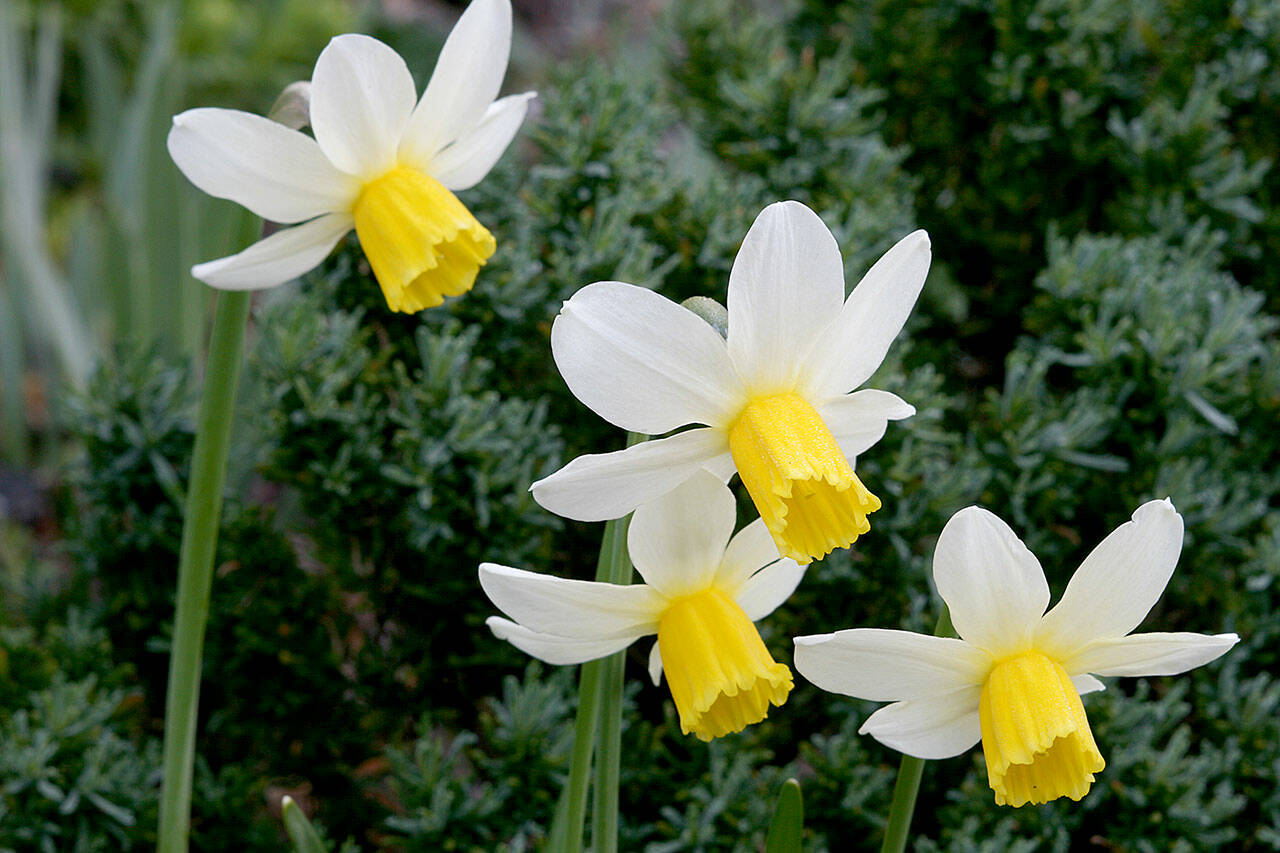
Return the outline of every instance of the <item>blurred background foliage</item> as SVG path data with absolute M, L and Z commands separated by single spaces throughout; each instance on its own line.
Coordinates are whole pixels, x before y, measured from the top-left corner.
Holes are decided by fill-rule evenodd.
M 794 197 L 814 207 L 838 236 L 850 287 L 882 251 L 915 226 L 930 229 L 936 259 L 919 306 L 872 385 L 898 392 L 920 410 L 859 461 L 860 474 L 886 504 L 856 547 L 814 566 L 794 597 L 762 625 L 777 658 L 790 662 L 790 636 L 863 624 L 929 630 L 937 612 L 928 570 L 937 533 L 955 510 L 978 502 L 1010 521 L 1041 559 L 1056 594 L 1089 549 L 1145 500 L 1170 496 L 1188 522 L 1181 564 L 1149 624 L 1158 630 L 1239 631 L 1244 641 L 1223 660 L 1182 678 L 1118 680 L 1085 702 L 1109 767 L 1082 803 L 995 809 L 978 752 L 928 765 L 915 825 L 917 850 L 1260 850 L 1280 848 L 1280 360 L 1276 140 L 1280 138 L 1280 7 L 1266 0 L 1142 2 L 1059 0 L 748 4 L 709 0 L 694 5 L 516 4 L 518 38 L 508 91 L 537 86 L 538 105 L 510 154 L 465 200 L 499 238 L 499 249 L 468 296 L 415 318 L 388 313 L 353 240 L 301 284 L 261 296 L 254 315 L 209 626 L 194 834 L 198 850 L 280 850 L 279 797 L 290 793 L 342 850 L 523 850 L 542 846 L 567 762 L 575 673 L 537 666 L 489 636 L 474 567 L 483 559 L 584 578 L 593 564 L 601 527 L 560 521 L 529 500 L 527 485 L 578 453 L 617 449 L 624 439 L 569 396 L 550 361 L 548 329 L 563 299 L 594 279 L 631 280 L 678 299 L 697 294 L 721 298 L 740 237 L 767 202 Z M 282 85 L 304 76 L 331 34 L 360 28 L 402 49 L 421 86 L 456 10 L 424 3 L 193 0 L 174 7 L 140 1 L 0 3 L 0 418 L 0 850 L 141 850 L 154 843 L 158 750 L 172 593 L 208 295 L 184 270 L 247 242 L 257 225 L 231 205 L 203 198 L 181 179 L 162 148 L 170 114 L 198 104 L 264 111 Z M 780 780 L 796 775 L 805 789 L 806 850 L 877 848 L 899 756 L 855 732 L 873 706 L 799 687 L 766 723 L 709 745 L 681 736 L 667 694 L 644 679 L 644 647 L 632 650 L 624 735 L 623 850 L 760 850 Z

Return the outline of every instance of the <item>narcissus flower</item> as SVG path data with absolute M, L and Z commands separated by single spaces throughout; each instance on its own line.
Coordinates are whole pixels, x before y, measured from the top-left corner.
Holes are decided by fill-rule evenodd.
M 412 75 L 399 55 L 376 39 L 354 33 L 335 37 L 318 57 L 311 82 L 309 119 L 315 138 L 254 114 L 224 109 L 193 109 L 175 116 L 168 140 L 170 154 L 183 173 L 205 193 L 234 201 L 269 221 L 296 225 L 273 234 L 232 256 L 195 266 L 192 275 L 216 288 L 239 290 L 266 288 L 293 279 L 317 265 L 353 227 L 391 309 L 413 313 L 468 290 L 495 246 L 494 238 L 452 193 L 474 186 L 493 166 L 522 124 L 532 92 L 495 100 L 507 66 L 513 20 L 508 0 L 474 0 L 449 36 L 421 100 L 417 100 Z
M 727 340 L 695 314 L 647 289 L 615 281 L 588 285 L 566 302 L 552 328 L 551 341 L 556 363 L 572 392 L 597 414 L 623 429 L 654 436 L 690 424 L 707 425 L 609 454 L 582 456 L 531 487 L 535 498 L 550 511 L 582 521 L 619 517 L 705 468 L 727 480 L 736 469 L 782 554 L 804 564 L 851 543 L 870 527 L 866 516 L 881 506 L 854 474 L 852 459 L 883 437 L 887 422 L 912 416 L 914 408 L 893 394 L 875 389 L 848 393 L 871 377 L 906 320 L 923 284 L 930 261 L 930 241 L 923 230 L 904 237 L 873 266 L 845 301 L 842 259 L 834 237 L 814 212 L 796 201 L 766 207 L 746 235 L 729 277 Z
M 491 616 L 487 622 L 494 634 L 537 658 L 552 664 L 578 663 L 613 654 L 645 635 L 658 634 L 650 655 L 650 674 L 657 685 L 664 667 L 683 731 L 707 740 L 737 731 L 764 718 L 770 705 L 781 706 L 794 684 L 789 668 L 773 660 L 753 623 L 770 613 L 794 591 L 805 570 L 792 560 L 780 558 L 763 524 L 758 520 L 733 536 L 735 500 L 729 489 L 709 472 L 698 472 L 670 493 L 635 510 L 628 532 L 628 548 L 632 561 L 646 583 L 627 586 L 556 578 L 488 563 L 479 568 L 480 581 L 489 598 L 514 621 Z
M 1152 608 L 1169 581 L 1181 549 L 1183 522 L 1170 501 L 1148 501 L 1092 551 L 1072 578 L 1058 604 L 1046 614 L 1050 593 L 1040 563 L 1006 524 L 990 512 L 971 506 L 951 518 L 938 540 L 933 567 L 935 581 L 960 639 L 925 636 L 898 630 L 856 629 L 796 638 L 795 665 L 804 676 L 823 689 L 874 701 L 893 702 L 872 714 L 860 729 L 888 746 L 919 758 L 936 759 L 958 755 L 981 740 L 996 804 L 1018 806 L 1061 798 L 1081 799 L 1105 764 L 1093 736 L 1079 695 L 1104 688 L 1095 676 L 1173 675 L 1211 661 L 1239 642 L 1236 634 L 1152 633 L 1130 635 Z

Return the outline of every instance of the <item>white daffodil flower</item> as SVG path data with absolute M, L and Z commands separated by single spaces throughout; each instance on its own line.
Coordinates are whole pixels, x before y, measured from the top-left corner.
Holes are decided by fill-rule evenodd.
M 496 163 L 523 121 L 533 92 L 496 99 L 508 63 L 513 18 L 508 0 L 473 0 L 448 37 L 421 100 L 417 100 L 413 78 L 401 57 L 381 41 L 350 33 L 333 38 L 317 59 L 310 87 L 310 122 L 315 138 L 249 112 L 211 108 L 193 109 L 175 116 L 167 144 L 171 157 L 191 182 L 209 195 L 234 201 L 269 221 L 290 225 L 234 255 L 195 266 L 191 274 L 213 287 L 234 290 L 261 289 L 286 282 L 317 266 L 353 226 L 391 310 L 413 313 L 470 289 L 478 271 L 495 249 L 495 240 L 453 193 L 475 185 Z
M 883 436 L 888 421 L 912 416 L 915 408 L 893 394 L 877 390 L 852 391 L 874 373 L 916 302 L 930 263 L 928 234 L 918 230 L 898 242 L 870 269 L 846 301 L 841 254 L 833 236 L 813 210 L 791 200 L 767 206 L 746 235 L 729 277 L 727 341 L 695 314 L 649 290 L 620 282 L 597 282 L 582 289 L 565 303 L 551 330 L 554 360 L 572 392 L 598 415 L 626 430 L 655 436 L 688 424 L 707 425 L 609 454 L 581 456 L 531 488 L 540 505 L 565 517 L 590 521 L 619 517 L 706 467 L 726 480 L 737 470 L 782 554 L 803 564 L 849 544 L 870 528 L 866 516 L 881 505 L 856 477 L 851 461 Z
M 996 804 L 1018 806 L 1066 797 L 1079 801 L 1105 765 L 1091 732 L 1079 695 L 1104 688 L 1095 676 L 1173 675 L 1214 660 L 1239 641 L 1236 634 L 1159 633 L 1129 634 L 1141 623 L 1167 585 L 1181 551 L 1183 520 L 1168 500 L 1146 502 L 1092 551 L 1071 579 L 1059 603 L 1046 614 L 1050 591 L 1039 562 L 1010 528 L 994 514 L 974 506 L 960 511 L 947 523 L 936 546 L 933 575 L 960 639 L 926 636 L 898 630 L 856 629 L 796 638 L 795 667 L 822 689 L 869 700 L 893 702 L 872 714 L 860 729 L 888 746 L 918 758 L 937 759 L 959 755 L 981 740 Z
M 650 673 L 656 685 L 664 668 L 684 734 L 692 733 L 704 741 L 738 731 L 764 718 L 770 705 L 782 705 L 794 684 L 788 666 L 774 662 L 753 623 L 775 610 L 796 589 L 805 569 L 789 559 L 780 559 L 767 530 L 759 520 L 732 536 L 736 513 L 734 495 L 718 478 L 703 470 L 661 498 L 637 508 L 627 531 L 630 558 L 646 583 L 628 586 L 557 578 L 485 562 L 479 569 L 480 582 L 491 601 L 514 621 L 492 616 L 486 621 L 494 634 L 540 660 L 554 664 L 580 663 L 617 652 L 644 635 L 658 634 L 650 656 Z

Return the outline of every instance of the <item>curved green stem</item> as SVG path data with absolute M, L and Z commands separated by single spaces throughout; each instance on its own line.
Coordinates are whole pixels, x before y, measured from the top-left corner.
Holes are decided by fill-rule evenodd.
M 881 849 L 882 853 L 902 853 L 905 849 L 926 760 L 903 754 L 901 761 Z M 934 632 L 934 636 L 955 636 L 948 609 L 944 603 Z
M 220 292 L 217 300 L 188 488 L 179 565 L 176 610 L 166 703 L 159 839 L 159 853 L 186 853 L 188 842 L 196 728 L 203 642 L 207 619 L 234 404 L 243 354 L 243 344 L 250 303 L 249 292 Z

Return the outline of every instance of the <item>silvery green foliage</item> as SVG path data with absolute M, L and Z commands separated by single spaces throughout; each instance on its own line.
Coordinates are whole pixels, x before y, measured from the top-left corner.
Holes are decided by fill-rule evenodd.
M 48 687 L 27 696 L 26 706 L 0 713 L 0 734 L 5 748 L 0 753 L 0 777 L 5 780 L 0 799 L 0 849 L 97 851 L 138 849 L 137 824 L 154 820 L 157 796 L 150 783 L 151 769 L 160 763 L 155 742 L 148 743 L 145 752 L 111 723 L 124 696 L 122 691 L 101 690 L 93 676 L 73 683 L 57 675 Z
M 571 744 L 574 681 L 571 671 L 562 668 L 543 678 L 541 664 L 529 664 L 522 681 L 510 675 L 503 679 L 502 698 L 486 701 L 478 733 L 442 731 L 428 715 L 419 722 L 419 737 L 407 749 L 393 749 L 389 754 L 399 812 L 385 821 L 399 845 L 412 852 L 444 849 L 519 851 L 537 849 L 546 839 L 557 796 L 567 774 Z
M 29 626 L 0 628 L 0 666 L 4 687 L 0 692 L 0 850 L 18 852 L 151 850 L 155 844 L 159 786 L 160 742 L 151 732 L 134 667 L 119 663 L 105 632 L 87 612 L 74 607 L 65 613 L 66 621 L 47 622 L 38 629 Z M 245 780 L 231 767 L 213 773 L 203 761 L 197 764 L 194 788 L 193 848 L 214 851 L 273 849 L 275 829 L 258 821 L 244 799 Z
M 1276 293 L 1277 271 L 1261 259 L 1273 255 L 1279 234 L 1273 210 L 1280 182 L 1274 141 L 1280 128 L 1273 105 L 1280 87 L 1280 21 L 1274 4 L 1259 0 L 1210 3 L 1115 2 L 952 0 L 904 6 L 891 0 L 831 5 L 808 0 L 793 42 L 815 44 L 816 58 L 849 53 L 862 77 L 885 91 L 886 137 L 912 148 L 905 167 L 922 181 L 919 223 L 952 243 L 946 257 L 983 310 L 962 333 L 973 353 L 1000 356 L 1027 295 L 1023 285 L 1039 269 L 1046 232 L 1053 222 L 1069 235 L 1083 229 L 1134 232 L 1177 229 L 1204 220 L 1230 237 L 1225 256 L 1233 268 L 1247 269 L 1261 291 Z
M 145 849 L 148 838 L 154 843 L 157 796 L 153 775 L 159 764 L 158 742 L 138 736 L 137 693 L 125 688 L 133 673 L 111 664 L 111 647 L 104 632 L 84 610 L 70 609 L 65 623 L 50 624 L 39 630 L 28 626 L 0 628 L 0 669 L 5 687 L 0 693 L 0 851 L 97 851 Z
M 356 695 L 397 727 L 403 708 L 417 708 L 447 682 L 462 690 L 455 702 L 482 698 L 470 689 L 471 667 L 492 662 L 494 652 L 475 629 L 484 610 L 474 593 L 474 566 L 489 558 L 521 564 L 548 553 L 559 521 L 535 506 L 527 486 L 559 464 L 561 443 L 543 400 L 505 395 L 494 386 L 516 379 L 475 352 L 487 328 L 451 321 L 436 329 L 417 320 L 333 304 L 349 288 L 366 287 L 342 255 L 326 279 L 317 279 L 312 289 L 265 311 L 252 382 L 266 401 L 257 420 L 264 446 L 262 474 L 288 489 L 286 505 L 294 507 L 287 523 L 308 537 L 334 585 L 356 601 L 359 640 L 351 639 Z

